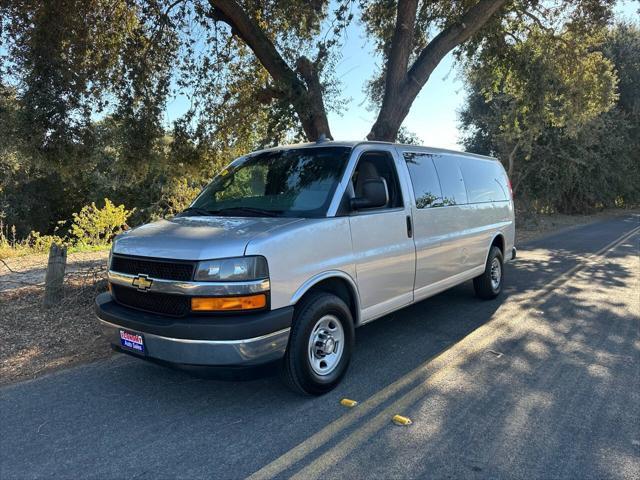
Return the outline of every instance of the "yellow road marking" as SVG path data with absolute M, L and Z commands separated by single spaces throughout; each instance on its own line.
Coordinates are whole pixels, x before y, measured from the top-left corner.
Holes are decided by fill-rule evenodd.
M 357 430 L 296 474 L 293 478 L 305 479 L 318 475 L 324 470 L 323 466 L 333 464 L 343 458 L 365 439 L 387 424 L 389 416 L 389 410 L 402 411 L 422 396 L 426 387 L 438 380 L 473 354 L 486 350 L 495 340 L 493 334 L 504 329 L 508 325 L 508 321 L 495 319 L 486 323 L 443 351 L 423 363 L 407 374 L 376 393 L 362 403 L 360 407 L 347 413 L 247 478 L 252 480 L 273 478 L 309 455 L 328 442 L 342 431 L 365 416 L 401 390 L 416 381 L 421 380 L 420 384 L 412 389 Z M 596 252 L 582 259 L 577 259 L 579 263 L 559 276 L 544 287 L 536 298 L 535 304 L 541 303 L 544 298 L 577 271 L 587 267 L 604 254 L 640 231 L 640 227 L 636 227 Z

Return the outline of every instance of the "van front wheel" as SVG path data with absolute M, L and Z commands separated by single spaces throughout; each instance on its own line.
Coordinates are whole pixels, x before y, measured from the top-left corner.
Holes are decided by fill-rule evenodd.
M 492 299 L 498 296 L 502 290 L 503 278 L 503 256 L 501 250 L 493 245 L 489 253 L 485 269 L 482 275 L 474 278 L 473 283 L 475 292 L 478 297 L 484 299 Z
M 291 388 L 300 393 L 311 395 L 321 395 L 331 390 L 340 382 L 348 367 L 354 343 L 354 328 L 351 312 L 343 300 L 333 294 L 318 292 L 304 298 L 297 307 L 286 352 L 282 366 L 282 377 Z

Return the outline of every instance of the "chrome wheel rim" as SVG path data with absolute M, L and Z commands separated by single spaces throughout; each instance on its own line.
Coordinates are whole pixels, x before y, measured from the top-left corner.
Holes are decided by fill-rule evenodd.
M 501 279 L 502 273 L 502 269 L 501 264 L 498 258 L 495 258 L 492 260 L 490 273 L 491 283 L 492 288 L 495 292 L 500 286 Z
M 318 320 L 313 328 L 309 339 L 308 348 L 308 360 L 313 371 L 320 376 L 325 376 L 333 372 L 338 365 L 343 354 L 344 348 L 344 338 L 345 338 L 343 326 L 336 316 L 332 315 L 325 315 Z

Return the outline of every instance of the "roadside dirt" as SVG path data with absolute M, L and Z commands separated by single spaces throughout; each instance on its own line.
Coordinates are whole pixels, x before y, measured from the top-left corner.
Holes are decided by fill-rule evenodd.
M 112 352 L 106 341 L 102 337 L 98 323 L 93 314 L 93 298 L 107 287 L 104 278 L 108 251 L 70 254 L 68 259 L 64 301 L 57 307 L 46 311 L 42 306 L 43 284 L 47 261 L 46 255 L 36 255 L 0 260 L 0 386 L 36 377 L 44 373 L 110 356 Z M 614 216 L 628 214 L 629 210 L 610 210 L 593 215 L 578 216 L 560 215 L 541 216 L 519 220 L 517 227 L 516 246 L 556 231 L 578 226 Z
M 102 337 L 98 324 L 93 314 L 92 304 L 93 294 L 81 294 L 79 298 L 65 303 L 59 307 L 48 310 L 41 308 L 42 290 L 31 287 L 0 293 L 0 336 L 2 340 L 0 344 L 0 385 L 7 384 L 36 377 L 43 373 L 109 356 L 112 352 L 106 341 Z
M 594 214 L 584 215 L 567 215 L 561 214 L 526 216 L 516 214 L 516 246 L 538 238 L 543 237 L 556 231 L 588 224 L 597 221 L 628 214 L 631 212 L 640 212 L 640 210 L 609 209 Z
M 46 254 L 38 254 L 36 255 L 30 255 L 0 259 L 0 292 L 22 288 L 37 286 L 43 286 L 48 258 Z M 88 270 L 98 268 L 106 264 L 109 251 L 105 251 L 83 252 L 68 254 L 66 273 L 68 274 L 81 273 Z
M 98 324 L 93 314 L 93 298 L 106 288 L 105 276 L 107 252 L 89 252 L 69 255 L 64 287 L 64 300 L 56 307 L 49 309 L 42 308 L 44 275 L 46 270 L 47 256 L 36 255 L 0 260 L 0 385 L 33 378 L 43 373 L 109 356 L 112 352 L 106 341 L 102 338 Z

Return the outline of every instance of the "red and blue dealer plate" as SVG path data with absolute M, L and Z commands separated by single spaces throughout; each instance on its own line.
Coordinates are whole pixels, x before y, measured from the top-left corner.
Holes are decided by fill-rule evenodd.
M 119 331 L 122 346 L 130 350 L 140 353 L 145 353 L 144 338 L 139 334 L 125 331 L 124 329 Z

